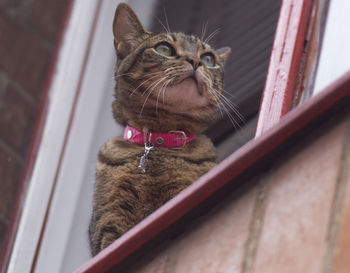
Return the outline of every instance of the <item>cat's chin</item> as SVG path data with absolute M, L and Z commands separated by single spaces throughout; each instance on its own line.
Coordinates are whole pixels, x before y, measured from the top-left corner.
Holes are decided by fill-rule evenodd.
M 172 111 L 179 113 L 184 113 L 193 108 L 198 107 L 205 106 L 207 103 L 207 99 L 202 94 L 200 85 L 194 77 L 188 77 L 179 83 L 175 85 L 167 87 L 164 96 L 164 100 L 168 106 L 172 106 Z

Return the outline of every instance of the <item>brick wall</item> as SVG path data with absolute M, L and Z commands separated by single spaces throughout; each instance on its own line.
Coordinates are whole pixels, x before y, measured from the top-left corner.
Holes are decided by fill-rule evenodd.
M 138 260 L 134 266 L 124 272 L 150 273 L 181 272 L 192 273 L 294 273 L 298 272 L 317 273 L 350 273 L 350 238 L 349 234 L 350 222 L 350 113 L 348 109 L 347 112 L 333 117 L 310 135 L 306 136 L 298 143 L 292 144 L 289 150 L 276 157 L 273 163 L 264 171 L 246 183 L 243 188 L 231 194 L 188 227 L 184 227 L 185 231 L 170 241 L 164 242 Z
M 40 104 L 44 94 L 44 86 L 48 76 L 48 71 L 57 43 L 58 36 L 65 12 L 71 0 L 0 0 L 0 180 L 0 250 L 3 243 L 13 209 L 14 202 L 20 182 L 21 172 L 25 162 Z

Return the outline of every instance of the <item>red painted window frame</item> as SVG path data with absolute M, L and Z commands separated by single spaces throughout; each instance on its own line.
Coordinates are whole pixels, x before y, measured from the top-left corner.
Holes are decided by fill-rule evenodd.
M 258 122 L 256 132 L 256 138 L 267 130 L 278 123 L 284 115 L 292 109 L 293 99 L 298 87 L 301 76 L 300 70 L 306 37 L 312 17 L 313 0 L 283 0 L 281 7 L 271 57 L 260 108 Z
M 216 167 L 164 205 L 76 271 L 74 273 L 88 273 L 107 272 L 121 264 L 131 255 L 140 249 L 193 210 L 228 184 L 234 184 L 238 177 L 246 171 L 258 164 L 271 154 L 304 129 L 310 127 L 315 120 L 323 116 L 328 111 L 335 109 L 346 101 L 350 101 L 350 71 L 333 83 L 315 97 L 311 98 L 302 105 L 292 111 L 293 99 L 298 90 L 301 77 L 302 58 L 305 51 L 305 42 L 312 15 L 312 11 L 315 4 L 313 0 L 283 0 L 281 7 L 271 58 L 260 109 L 256 134 L 256 138 L 234 153 Z
M 56 66 L 63 40 L 65 31 L 71 14 L 74 0 L 70 0 L 63 13 L 61 22 L 55 43 L 46 78 L 44 84 L 42 97 L 40 101 L 32 134 L 29 145 L 24 165 L 21 171 L 19 184 L 15 199 L 10 221 L 5 236 L 4 242 L 2 247 L 0 250 L 0 273 L 6 273 L 8 265 L 14 244 L 22 213 L 23 206 L 29 185 L 30 178 L 32 174 L 39 149 L 44 128 L 49 105 L 49 91 L 54 77 Z

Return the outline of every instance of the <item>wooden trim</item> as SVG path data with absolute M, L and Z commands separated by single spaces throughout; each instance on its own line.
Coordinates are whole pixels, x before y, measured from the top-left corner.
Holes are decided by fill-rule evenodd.
M 311 97 L 314 93 L 315 89 L 316 79 L 324 38 L 327 22 L 330 0 L 323 0 L 321 1 L 316 1 L 314 6 L 310 20 L 308 32 L 307 37 L 306 35 L 307 44 L 304 55 L 302 61 L 302 66 L 303 66 L 300 85 L 297 89 L 294 96 L 293 107 L 295 107 L 303 103 Z
M 48 210 L 52 191 L 54 186 L 56 172 L 59 165 L 60 159 L 64 152 L 63 149 L 65 137 L 69 128 L 69 121 L 71 116 L 84 63 L 87 56 L 88 41 L 91 33 L 92 24 L 96 13 L 97 2 L 91 0 L 88 6 L 85 0 L 74 0 L 71 11 L 68 17 L 68 23 L 64 31 L 64 36 L 60 48 L 57 61 L 54 68 L 55 72 L 51 83 L 50 83 L 48 111 L 45 117 L 45 124 L 34 166 L 30 179 L 28 190 L 26 192 L 25 201 L 22 205 L 22 213 L 8 267 L 7 272 L 29 272 L 33 264 L 41 234 L 45 225 L 45 215 Z
M 350 71 L 329 86 L 319 94 L 304 103 L 304 104 L 290 112 L 275 126 L 259 137 L 245 145 L 189 187 L 183 191 L 125 234 L 79 269 L 74 273 L 100 273 L 105 272 L 119 265 L 129 256 L 144 246 L 182 218 L 187 215 L 210 197 L 211 197 L 226 185 L 233 185 L 236 189 L 239 185 L 239 176 L 251 170 L 258 165 L 265 161 L 267 157 L 285 144 L 303 130 L 313 127 L 313 122 L 319 118 L 331 118 L 332 115 L 328 114 L 330 110 L 340 111 L 349 104 L 350 98 Z
M 256 133 L 256 138 L 277 123 L 292 107 L 293 98 L 300 79 L 300 67 L 304 46 L 305 38 L 307 34 L 312 8 L 313 0 L 284 0 L 282 4 L 274 42 L 266 81 L 261 103 Z
M 66 151 L 68 139 L 72 129 L 73 120 L 74 120 L 79 97 L 81 93 L 81 89 L 84 76 L 86 72 L 88 59 L 96 29 L 97 24 L 99 15 L 103 0 L 98 0 L 96 6 L 94 17 L 89 36 L 87 43 L 87 47 L 84 56 L 80 74 L 79 77 L 75 95 L 73 100 L 73 104 L 64 138 L 63 144 L 60 155 L 50 195 L 48 202 L 47 207 L 41 231 L 36 250 L 31 269 L 30 273 L 34 273 L 36 268 L 37 263 L 40 250 L 42 246 L 43 239 L 45 231 L 47 227 L 48 220 L 50 213 L 54 196 L 55 191 L 57 186 L 57 181 L 61 170 L 63 159 L 64 154 Z
M 22 214 L 10 260 L 7 272 L 33 272 L 38 270 L 60 272 L 61 268 L 72 267 L 73 263 L 70 256 L 65 264 L 65 248 L 71 246 L 70 235 L 73 219 L 76 214 L 75 210 L 80 206 L 76 202 L 81 196 L 82 187 L 86 187 L 86 174 L 94 171 L 90 164 L 95 156 L 94 150 L 100 145 L 99 137 L 101 132 L 96 135 L 95 127 L 111 136 L 120 131 L 112 117 L 107 121 L 108 126 L 101 125 L 96 118 L 101 114 L 101 107 L 109 108 L 110 102 L 105 105 L 107 92 L 111 94 L 115 84 L 111 76 L 115 62 L 115 52 L 113 46 L 109 41 L 111 37 L 110 27 L 113 18 L 115 7 L 120 1 L 114 2 L 102 0 L 98 1 L 91 0 L 90 6 L 83 0 L 74 1 L 73 7 L 65 34 L 63 45 L 60 50 L 58 61 L 55 68 L 56 72 L 50 88 L 49 103 L 38 154 L 35 158 L 35 165 L 26 195 L 25 202 L 22 206 Z M 142 10 L 143 22 L 147 22 L 153 7 L 148 0 L 147 5 L 136 2 L 133 6 Z M 77 258 L 87 260 L 90 252 L 87 246 L 84 251 L 77 254 Z M 82 132 L 88 135 L 80 141 Z M 90 198 L 83 194 L 83 201 Z M 71 271 L 79 266 L 83 262 L 79 262 Z M 94 92 L 106 88 L 107 91 Z M 102 5 L 102 10 L 99 11 L 98 5 Z M 93 20 L 97 25 L 94 31 Z M 99 76 L 99 72 L 108 71 Z M 89 122 L 85 122 L 86 114 Z M 57 223 L 57 219 L 64 220 Z M 88 205 L 85 210 L 90 210 Z
M 6 273 L 14 243 L 16 236 L 22 213 L 23 206 L 36 158 L 40 146 L 42 134 L 45 126 L 46 116 L 49 104 L 49 92 L 54 76 L 59 54 L 61 48 L 66 27 L 67 27 L 71 12 L 74 0 L 70 0 L 67 5 L 63 14 L 62 22 L 59 28 L 57 39 L 56 37 L 54 52 L 50 62 L 44 85 L 42 98 L 39 104 L 37 115 L 25 163 L 21 172 L 21 176 L 19 184 L 19 188 L 16 193 L 15 202 L 8 229 L 6 233 L 4 243 L 0 253 L 0 273 Z

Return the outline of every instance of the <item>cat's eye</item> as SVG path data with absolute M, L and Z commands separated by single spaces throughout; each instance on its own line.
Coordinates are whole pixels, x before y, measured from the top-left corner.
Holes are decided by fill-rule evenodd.
M 210 67 L 214 67 L 215 65 L 215 58 L 213 54 L 211 53 L 206 53 L 202 55 L 201 54 L 200 60 L 201 58 L 201 61 L 205 66 Z
M 163 42 L 161 43 L 160 43 L 155 46 L 155 50 L 161 55 L 166 56 L 174 56 L 175 54 L 175 50 L 170 44 Z

